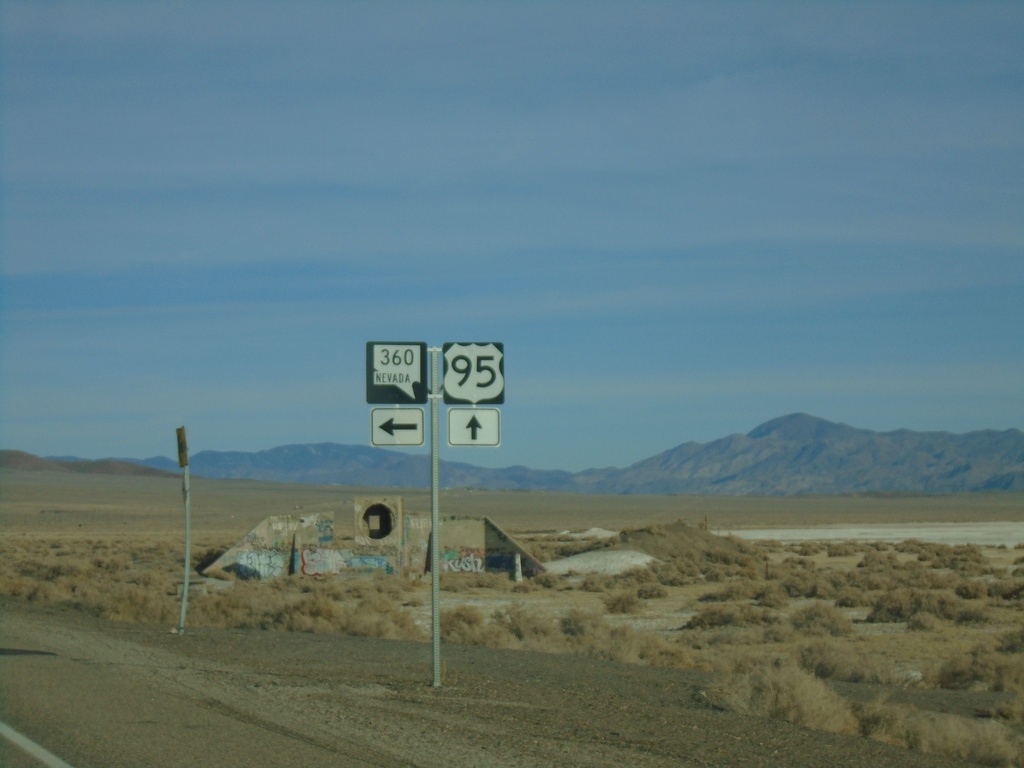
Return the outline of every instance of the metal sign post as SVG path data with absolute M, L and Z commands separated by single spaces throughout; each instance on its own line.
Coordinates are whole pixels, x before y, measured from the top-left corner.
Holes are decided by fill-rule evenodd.
M 407 342 L 374 341 L 366 343 L 366 400 L 369 404 L 392 405 L 396 407 L 373 409 L 371 413 L 371 444 L 376 446 L 423 445 L 423 411 L 419 409 L 400 409 L 400 405 L 430 403 L 431 491 L 431 527 L 429 561 L 431 570 L 433 687 L 441 687 L 440 634 L 440 574 L 441 568 L 439 506 L 439 402 L 471 404 L 472 408 L 450 409 L 449 414 L 449 445 L 496 446 L 500 445 L 500 414 L 497 408 L 477 408 L 477 404 L 504 404 L 504 346 L 500 343 L 447 343 L 440 347 L 430 347 L 430 383 L 427 389 L 426 342 Z M 439 355 L 444 352 L 443 387 Z
M 439 402 L 442 394 L 439 389 L 438 362 L 439 347 L 431 347 L 431 391 L 430 395 L 431 411 L 431 547 L 430 555 L 432 591 L 432 635 L 433 687 L 441 687 L 439 578 L 440 572 L 440 551 L 439 540 L 440 536 L 439 515 Z
M 181 609 L 177 633 L 183 636 L 185 624 L 190 576 L 190 484 L 186 428 L 182 426 L 176 430 L 178 448 L 179 466 L 184 468 L 182 491 L 183 495 L 185 512 L 185 538 L 184 579 Z

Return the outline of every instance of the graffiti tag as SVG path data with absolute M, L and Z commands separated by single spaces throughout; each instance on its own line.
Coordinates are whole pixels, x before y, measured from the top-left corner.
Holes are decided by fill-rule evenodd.
M 455 572 L 482 573 L 484 569 L 484 561 L 485 553 L 481 550 L 450 550 L 445 552 L 442 557 L 442 572 Z
M 252 550 L 238 552 L 236 559 L 238 575 L 242 578 L 258 578 L 262 579 L 278 577 L 286 570 L 286 559 L 284 554 L 278 551 L 270 550 Z

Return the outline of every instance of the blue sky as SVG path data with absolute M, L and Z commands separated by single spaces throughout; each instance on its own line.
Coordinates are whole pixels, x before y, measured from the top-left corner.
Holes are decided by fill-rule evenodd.
M 2 101 L 0 105 L 0 447 L 83 457 L 174 455 L 174 428 L 187 425 L 191 450 L 256 450 L 306 441 L 369 444 L 370 406 L 365 403 L 365 343 L 372 340 L 504 342 L 506 385 L 499 449 L 443 448 L 442 457 L 482 465 L 569 469 L 629 464 L 690 440 L 706 442 L 797 410 L 864 428 L 965 431 L 1024 427 L 1024 3 L 452 2 L 4 2 L 0 3 Z

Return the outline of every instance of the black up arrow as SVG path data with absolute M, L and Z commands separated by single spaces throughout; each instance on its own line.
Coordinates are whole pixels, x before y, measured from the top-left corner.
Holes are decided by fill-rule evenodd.
M 475 416 L 473 416 L 467 426 L 471 433 L 471 440 L 477 440 L 477 433 L 482 427 L 482 426 Z
M 380 428 L 393 437 L 396 430 L 417 430 L 419 426 L 415 423 L 395 423 L 394 417 L 380 425 Z

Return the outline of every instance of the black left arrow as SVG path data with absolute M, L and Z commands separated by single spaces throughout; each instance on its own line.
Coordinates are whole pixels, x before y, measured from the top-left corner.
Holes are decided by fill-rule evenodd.
M 396 430 L 418 430 L 418 424 L 414 423 L 395 423 L 394 417 L 389 419 L 389 420 L 380 425 L 380 428 L 389 434 L 393 436 Z
M 471 433 L 471 440 L 476 440 L 478 431 L 482 428 L 482 426 L 475 416 L 473 416 L 467 426 Z

